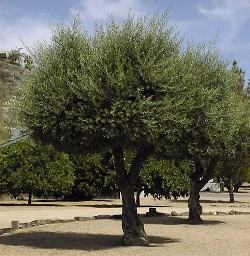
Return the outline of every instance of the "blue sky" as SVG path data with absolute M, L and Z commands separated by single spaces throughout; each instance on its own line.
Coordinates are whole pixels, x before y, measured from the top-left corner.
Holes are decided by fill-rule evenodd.
M 194 43 L 207 41 L 216 38 L 218 47 L 225 57 L 237 60 L 239 64 L 246 72 L 246 80 L 250 79 L 250 0 L 41 0 L 0 0 L 0 50 L 7 50 L 22 46 L 21 39 L 29 46 L 33 46 L 36 41 L 49 40 L 51 33 L 51 26 L 60 22 L 68 23 L 79 12 L 81 16 L 84 28 L 91 32 L 96 23 L 104 22 L 111 13 L 115 18 L 123 19 L 130 12 L 137 16 L 148 15 L 157 12 L 169 11 L 169 19 L 171 23 L 176 25 L 181 34 Z

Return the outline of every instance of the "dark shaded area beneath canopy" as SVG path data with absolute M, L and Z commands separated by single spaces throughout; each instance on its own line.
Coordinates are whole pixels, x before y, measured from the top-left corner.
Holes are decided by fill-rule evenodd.
M 167 216 L 165 217 L 151 217 L 143 218 L 143 223 L 146 224 L 152 224 L 169 225 L 190 225 L 188 221 L 188 217 L 187 216 L 181 217 L 171 216 Z M 226 222 L 215 220 L 203 220 L 201 224 L 202 225 L 216 225 L 223 224 Z
M 0 237 L 0 244 L 14 246 L 25 246 L 34 248 L 51 249 L 75 250 L 90 251 L 108 249 L 118 247 L 122 247 L 121 240 L 122 236 L 118 235 L 100 234 L 81 233 L 77 233 L 69 232 L 71 233 L 48 232 L 33 232 L 31 233 L 17 233 L 6 236 Z M 150 236 L 149 239 L 151 246 L 156 246 L 160 244 L 170 243 L 174 243 L 179 242 L 177 239 L 173 239 L 165 237 L 157 236 Z

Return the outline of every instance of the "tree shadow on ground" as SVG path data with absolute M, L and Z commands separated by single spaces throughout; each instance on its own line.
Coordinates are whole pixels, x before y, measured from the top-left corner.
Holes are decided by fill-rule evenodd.
M 236 191 L 238 192 L 233 192 L 236 194 L 249 194 L 249 191 Z
M 34 248 L 51 249 L 72 250 L 76 250 L 91 251 L 109 249 L 117 247 L 122 247 L 121 240 L 121 236 L 117 235 L 101 234 L 81 233 L 77 233 L 69 232 L 71 233 L 48 232 L 30 232 L 28 233 L 18 233 L 12 234 L 5 236 L 0 237 L 0 244 L 12 246 L 25 246 Z M 152 247 L 167 243 L 175 243 L 180 240 L 165 237 L 155 236 L 149 236 L 149 241 Z
M 88 201 L 66 200 L 47 199 L 35 199 L 31 202 L 33 203 L 30 205 L 29 206 L 53 206 L 59 207 L 72 206 L 88 206 L 86 207 L 92 206 L 91 204 L 89 204 L 81 205 L 80 203 L 83 203 L 88 202 Z M 28 206 L 27 200 L 12 200 L 14 201 L 9 200 L 6 202 L 2 202 L 1 201 L 0 206 Z M 89 201 L 93 202 L 105 202 L 105 203 L 114 201 L 111 199 L 94 199 Z M 79 203 L 77 205 L 76 202 Z M 93 205 L 94 206 L 96 206 L 96 204 Z M 107 204 L 102 204 L 105 205 Z
M 228 199 L 222 200 L 216 200 L 210 199 L 212 200 L 208 199 L 201 199 L 200 201 L 201 205 L 203 203 L 218 203 L 225 204 L 229 204 L 229 200 Z M 183 202 L 187 203 L 187 200 L 180 199 L 179 201 L 179 199 L 174 201 L 176 203 L 183 203 Z M 235 201 L 235 203 L 242 203 L 239 201 Z
M 120 204 L 90 204 L 92 203 L 86 204 L 74 204 L 72 201 L 72 204 L 68 204 L 52 203 L 44 203 L 47 201 L 38 202 L 40 201 L 35 201 L 33 204 L 29 205 L 26 202 L 22 203 L 14 203 L 16 202 L 10 203 L 0 203 L 0 208 L 1 206 L 5 207 L 9 206 L 9 207 L 13 206 L 14 207 L 18 206 L 23 207 L 48 207 L 84 207 L 103 208 L 120 208 L 123 206 Z M 142 205 L 137 208 L 148 208 L 152 207 L 157 208 L 166 207 L 170 207 L 172 206 L 162 205 Z
M 188 221 L 187 217 L 181 217 L 171 216 L 167 216 L 165 217 L 150 217 L 142 218 L 144 224 L 153 224 L 170 225 L 190 225 Z M 226 222 L 215 220 L 202 220 L 204 221 L 200 224 L 198 225 L 206 225 L 204 226 L 211 225 L 216 225 L 223 224 Z
M 86 204 L 84 205 L 75 205 L 73 206 L 86 207 L 101 208 L 120 208 L 123 206 L 120 204 L 111 204 L 113 205 L 109 204 Z M 152 207 L 156 208 L 165 207 L 170 207 L 172 206 L 162 205 L 143 205 L 136 207 L 139 208 L 148 208 Z
M 44 203 L 36 203 L 29 205 L 27 204 L 29 203 L 0 203 L 0 206 L 10 206 L 17 207 L 15 206 L 25 207 L 23 206 L 28 207 L 26 206 L 31 207 L 42 207 L 40 206 L 45 207 L 43 206 L 47 207 L 45 206 L 60 207 L 64 207 L 67 205 L 56 204 L 46 203 L 48 204 Z

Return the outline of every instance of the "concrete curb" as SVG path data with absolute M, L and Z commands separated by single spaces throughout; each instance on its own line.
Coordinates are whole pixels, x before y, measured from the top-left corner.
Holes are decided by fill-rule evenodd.
M 96 220 L 105 219 L 121 219 L 121 215 L 98 215 L 90 217 L 77 216 L 72 219 L 40 219 L 29 222 L 20 223 L 19 221 L 15 220 L 11 222 L 11 227 L 9 228 L 4 228 L 0 229 L 0 236 L 14 232 L 20 229 L 28 228 L 38 226 L 51 224 L 66 223 L 84 221 Z M 154 212 L 154 214 L 149 214 L 149 211 L 145 214 L 139 214 L 140 217 L 169 217 L 184 216 L 188 216 L 188 212 L 184 212 L 178 213 L 174 211 L 173 210 L 170 214 L 168 213 L 164 213 Z M 222 212 L 218 211 L 204 212 L 203 215 L 250 215 L 250 212 L 243 212 L 231 210 L 228 212 Z

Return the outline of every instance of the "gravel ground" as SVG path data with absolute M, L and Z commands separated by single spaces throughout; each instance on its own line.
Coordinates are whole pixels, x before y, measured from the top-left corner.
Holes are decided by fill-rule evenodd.
M 187 224 L 185 218 L 179 217 L 149 218 L 144 218 L 145 228 L 150 238 L 150 247 L 121 247 L 121 224 L 120 220 L 96 220 L 90 221 L 50 225 L 31 228 L 0 237 L 0 256 L 59 256 L 105 255 L 109 256 L 122 255 L 132 256 L 139 255 L 150 256 L 154 255 L 159 256 L 163 255 L 184 256 L 218 256 L 222 255 L 233 256 L 237 255 L 242 256 L 249 256 L 250 246 L 250 234 L 249 236 L 250 225 L 249 216 L 245 215 L 237 215 L 233 216 L 204 216 L 205 221 L 203 225 L 196 226 Z

